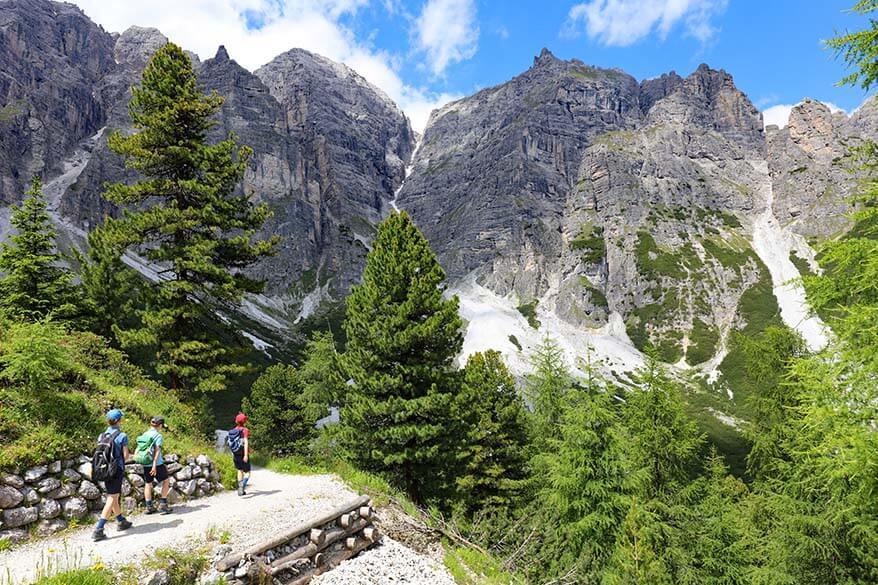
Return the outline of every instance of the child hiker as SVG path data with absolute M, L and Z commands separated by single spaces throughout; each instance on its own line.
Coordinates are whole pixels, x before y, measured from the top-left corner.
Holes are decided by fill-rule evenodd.
M 153 416 L 150 422 L 150 428 L 137 439 L 137 446 L 134 457 L 135 462 L 143 466 L 144 494 L 146 509 L 145 514 L 152 514 L 158 512 L 165 514 L 170 514 L 171 510 L 168 504 L 168 496 L 170 485 L 167 469 L 163 457 L 163 436 L 161 432 L 164 428 L 165 422 L 163 416 Z M 153 491 L 153 483 L 161 484 L 161 495 L 158 509 L 154 506 Z
M 108 428 L 98 438 L 98 444 L 92 460 L 92 479 L 104 482 L 107 496 L 105 505 L 93 534 L 94 542 L 106 539 L 104 528 L 111 515 L 115 515 L 118 530 L 123 531 L 129 529 L 133 525 L 122 515 L 120 501 L 125 465 L 125 461 L 129 456 L 128 437 L 120 428 L 123 412 L 118 409 L 113 409 L 106 413 Z
M 247 416 L 240 412 L 235 419 L 236 426 L 229 431 L 227 437 L 227 443 L 232 452 L 238 480 L 237 490 L 239 497 L 246 494 L 246 487 L 250 477 L 251 467 L 249 460 L 249 452 L 250 454 L 249 441 L 250 431 L 244 426 L 247 420 Z

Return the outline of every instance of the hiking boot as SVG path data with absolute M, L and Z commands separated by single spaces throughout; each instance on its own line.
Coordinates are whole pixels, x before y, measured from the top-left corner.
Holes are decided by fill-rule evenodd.
M 161 506 L 160 506 L 159 510 L 160 514 L 165 515 L 171 514 L 172 510 L 169 505 L 165 504 Z
M 126 519 L 117 523 L 117 530 L 122 531 L 126 530 L 132 527 L 133 525 L 131 522 Z
M 144 513 L 148 515 L 157 513 L 160 510 L 158 510 L 153 506 L 147 506 Z
M 104 540 L 107 538 L 103 528 L 96 528 L 93 533 L 92 538 L 95 542 Z

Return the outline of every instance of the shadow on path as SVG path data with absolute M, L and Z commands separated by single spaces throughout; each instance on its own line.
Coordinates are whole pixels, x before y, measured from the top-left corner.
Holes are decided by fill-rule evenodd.
M 127 535 L 137 535 L 148 534 L 162 530 L 178 526 L 183 523 L 183 519 L 176 519 L 170 522 L 153 522 L 145 524 L 136 524 L 131 528 L 123 532 L 114 532 L 110 538 L 111 539 L 121 538 Z
M 280 492 L 283 490 L 267 490 L 263 491 L 261 490 L 259 491 L 248 491 L 246 495 L 242 496 L 242 499 L 249 499 L 253 497 L 266 496 L 272 495 Z

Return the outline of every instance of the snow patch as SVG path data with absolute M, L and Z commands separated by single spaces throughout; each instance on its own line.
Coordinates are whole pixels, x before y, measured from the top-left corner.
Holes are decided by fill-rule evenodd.
M 258 337 L 246 331 L 242 330 L 239 332 L 246 338 L 251 341 L 254 348 L 265 353 L 269 356 L 267 350 L 274 347 L 274 345 L 261 339 Z
M 756 218 L 753 229 L 753 248 L 771 274 L 774 294 L 779 304 L 783 321 L 801 335 L 811 351 L 818 351 L 827 345 L 828 339 L 825 326 L 817 316 L 813 315 L 807 303 L 804 289 L 798 280 L 801 276 L 797 268 L 790 259 L 790 252 L 807 246 L 800 238 L 796 238 L 790 231 L 782 227 L 773 213 L 773 191 L 766 160 L 750 161 L 753 167 L 764 176 L 758 188 L 763 197 L 765 208 Z M 806 256 L 813 260 L 813 250 Z
M 416 141 L 414 149 L 413 149 L 409 165 L 405 167 L 403 180 L 394 193 L 394 197 L 390 202 L 391 207 L 397 212 L 401 212 L 398 203 L 398 198 L 407 178 L 411 175 L 417 154 L 423 139 L 421 136 Z

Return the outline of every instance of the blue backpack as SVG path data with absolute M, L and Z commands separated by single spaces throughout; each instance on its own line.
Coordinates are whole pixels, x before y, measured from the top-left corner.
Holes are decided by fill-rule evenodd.
M 240 451 L 243 447 L 243 429 L 233 428 L 227 432 L 226 442 L 230 449 L 234 453 Z

